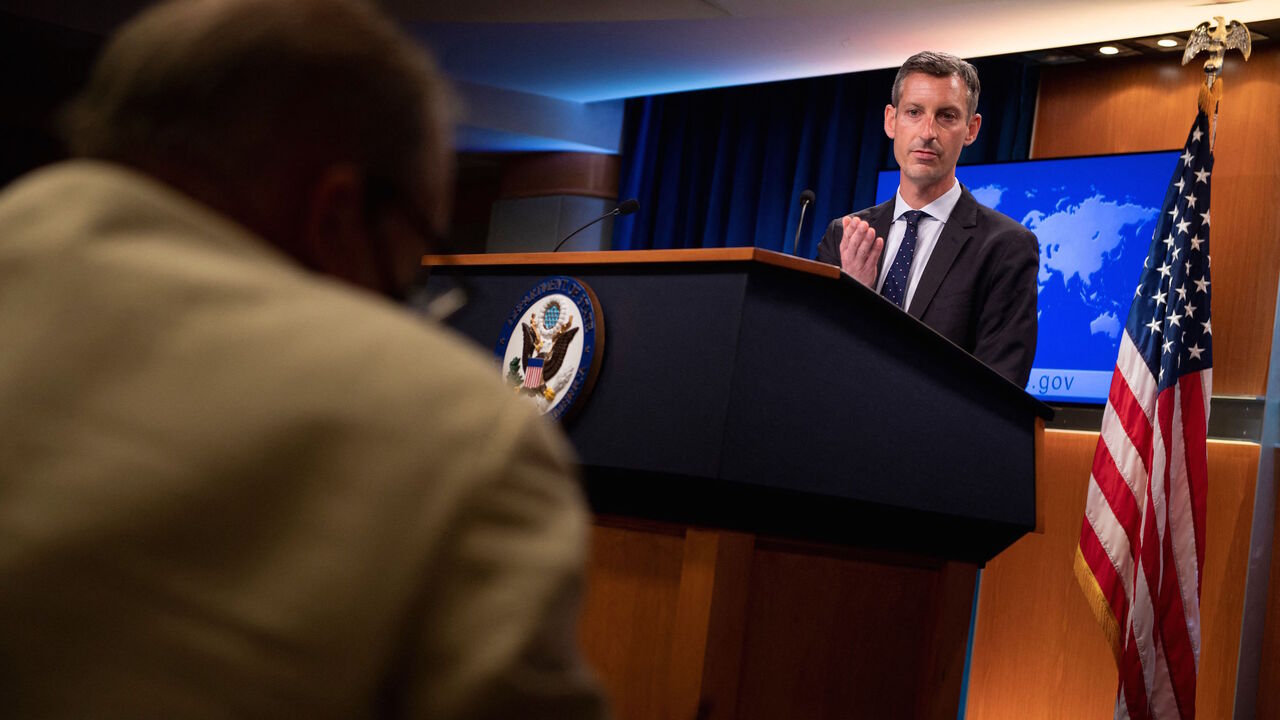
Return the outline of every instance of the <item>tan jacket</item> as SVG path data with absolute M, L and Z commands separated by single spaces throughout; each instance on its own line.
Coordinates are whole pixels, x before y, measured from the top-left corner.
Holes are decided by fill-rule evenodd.
M 239 226 L 147 177 L 107 164 L 79 161 L 48 168 L 14 184 L 0 196 L 0 711 L 5 717 L 145 718 L 573 718 L 603 716 L 602 703 L 577 654 L 575 629 L 588 520 L 561 436 L 503 389 L 493 362 L 451 335 L 379 299 L 302 270 Z

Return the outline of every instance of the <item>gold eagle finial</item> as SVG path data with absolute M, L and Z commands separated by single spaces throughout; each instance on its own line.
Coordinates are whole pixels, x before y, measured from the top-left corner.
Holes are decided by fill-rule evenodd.
M 1181 64 L 1185 65 L 1200 52 L 1205 51 L 1209 52 L 1209 58 L 1204 62 L 1205 82 L 1200 94 L 1200 106 L 1209 114 L 1221 96 L 1221 83 L 1216 82 L 1222 70 L 1223 58 L 1229 49 L 1239 49 L 1247 62 L 1251 53 L 1251 34 L 1243 23 L 1233 20 L 1225 23 L 1223 16 L 1214 16 L 1216 24 L 1211 30 L 1209 21 L 1203 22 L 1193 29 L 1187 41 Z

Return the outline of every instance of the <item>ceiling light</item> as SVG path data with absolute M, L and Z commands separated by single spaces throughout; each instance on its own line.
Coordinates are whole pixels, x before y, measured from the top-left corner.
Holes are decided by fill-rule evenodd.
M 1176 47 L 1180 44 L 1177 40 L 1170 38 L 1162 38 L 1157 41 L 1157 45 L 1161 47 L 1170 48 Z
M 1115 55 L 1119 53 L 1119 49 L 1113 46 L 1107 45 L 1099 48 L 1099 53 L 1106 55 Z

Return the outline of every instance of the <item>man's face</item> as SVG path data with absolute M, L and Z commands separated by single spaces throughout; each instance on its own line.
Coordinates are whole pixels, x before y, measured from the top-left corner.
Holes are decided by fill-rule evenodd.
M 981 116 L 968 114 L 968 92 L 964 82 L 958 76 L 936 77 L 922 73 L 913 73 L 905 77 L 897 106 L 887 105 L 885 111 L 885 132 L 894 142 L 894 155 L 900 166 L 904 196 L 910 191 L 928 203 L 953 185 L 956 164 L 961 150 L 976 138 L 981 122 Z

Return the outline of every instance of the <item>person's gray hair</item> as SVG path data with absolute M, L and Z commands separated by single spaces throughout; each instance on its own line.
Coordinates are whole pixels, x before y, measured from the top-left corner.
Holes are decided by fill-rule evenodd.
M 968 113 L 971 118 L 976 112 L 980 91 L 980 83 L 976 68 L 968 62 L 954 55 L 933 51 L 923 51 L 912 56 L 899 68 L 893 84 L 891 99 L 893 107 L 897 107 L 901 98 L 902 86 L 907 76 L 914 73 L 922 73 L 937 77 L 957 76 L 966 85 L 968 92 Z
M 403 191 L 420 186 L 430 198 L 447 197 L 451 181 L 451 100 L 442 80 L 424 51 L 370 4 L 356 0 L 171 0 L 148 9 L 119 30 L 105 47 L 85 89 L 63 112 L 63 134 L 73 155 L 114 161 L 146 169 L 170 167 L 197 174 L 221 193 L 254 193 L 256 184 L 282 181 L 270 173 L 287 167 L 298 173 L 332 162 L 354 162 L 371 180 Z

